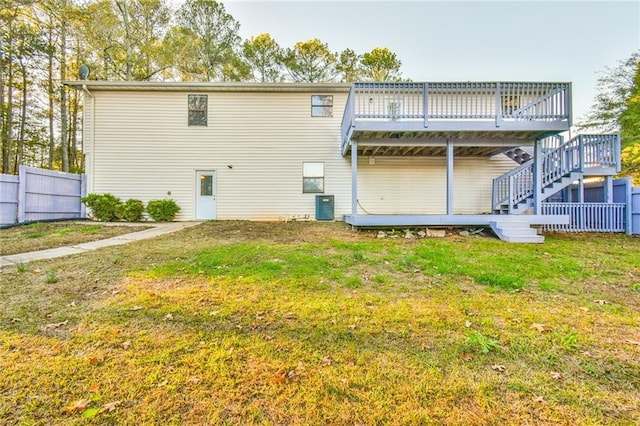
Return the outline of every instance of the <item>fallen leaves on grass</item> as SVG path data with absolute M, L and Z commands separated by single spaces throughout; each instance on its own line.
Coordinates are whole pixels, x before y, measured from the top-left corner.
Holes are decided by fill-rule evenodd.
M 464 353 L 459 357 L 465 362 L 469 362 L 474 358 L 468 353 Z
M 625 343 L 633 345 L 640 345 L 640 341 L 638 341 L 627 339 L 625 342 Z
M 601 305 L 607 304 L 607 301 L 602 299 L 593 300 L 595 301 L 593 302 Z
M 41 331 L 45 332 L 53 330 L 61 327 L 66 325 L 68 322 L 68 320 L 65 320 L 65 321 L 57 323 L 53 323 L 47 324 L 41 328 Z
M 94 364 L 98 364 L 104 361 L 104 355 L 100 354 L 101 355 L 94 355 L 87 358 L 88 363 L 94 365 Z
M 561 373 L 553 371 L 551 373 L 550 371 L 550 376 L 555 380 L 560 380 L 562 377 Z
M 501 372 L 505 372 L 506 370 L 506 366 L 498 364 L 496 364 L 491 367 L 491 368 L 496 371 Z
M 67 414 L 72 414 L 77 412 L 81 412 L 85 410 L 90 401 L 89 399 L 81 399 L 73 402 L 63 409 L 63 412 Z
M 113 412 L 118 406 L 122 404 L 122 400 L 117 400 L 119 401 L 114 401 L 106 404 L 101 407 L 98 412 L 98 414 L 100 414 L 106 412 Z
M 546 325 L 538 323 L 533 323 L 530 327 L 530 328 L 542 333 L 550 331 L 550 329 L 544 326 Z

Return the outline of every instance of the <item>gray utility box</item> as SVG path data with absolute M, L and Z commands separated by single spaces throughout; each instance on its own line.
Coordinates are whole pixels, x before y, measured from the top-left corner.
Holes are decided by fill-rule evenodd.
M 334 220 L 334 195 L 316 195 L 316 220 L 326 220 L 330 221 Z

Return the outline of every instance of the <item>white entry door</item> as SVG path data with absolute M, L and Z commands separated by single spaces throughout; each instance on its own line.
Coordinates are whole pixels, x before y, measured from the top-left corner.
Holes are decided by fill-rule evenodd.
M 196 219 L 201 220 L 211 220 L 216 219 L 216 176 L 215 171 L 196 171 Z

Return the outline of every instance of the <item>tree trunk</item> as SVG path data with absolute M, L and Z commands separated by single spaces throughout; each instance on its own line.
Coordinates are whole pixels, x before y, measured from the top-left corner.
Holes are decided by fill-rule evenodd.
M 131 28 L 129 20 L 128 9 L 126 0 L 122 0 L 120 1 L 116 1 L 116 4 L 121 13 L 122 17 L 122 21 L 124 28 L 125 34 L 124 38 L 125 60 L 125 80 L 128 81 L 132 80 L 132 69 L 133 67 L 131 55 L 131 46 L 132 42 L 131 37 Z
M 14 167 L 14 174 L 17 174 L 19 166 L 24 162 L 24 146 L 25 132 L 27 117 L 28 84 L 27 71 L 26 65 L 21 58 L 20 63 L 22 71 L 22 90 L 23 88 L 21 115 L 20 126 L 17 149 L 16 160 Z
M 48 108 L 49 130 L 49 149 L 48 168 L 53 170 L 53 164 L 55 153 L 54 121 L 54 102 L 53 63 L 53 52 L 48 52 L 48 87 L 49 103 Z M 53 36 L 51 32 L 49 34 L 49 45 L 53 47 Z
M 3 169 L 4 173 L 11 173 L 13 142 L 12 132 L 13 126 L 13 58 L 11 53 L 8 54 L 8 73 L 6 117 L 5 132 L 4 141 L 5 139 L 5 146 L 3 162 Z
M 66 30 L 65 23 L 62 21 L 60 28 L 60 78 L 61 82 L 60 87 L 60 113 L 61 117 L 60 134 L 60 140 L 62 156 L 62 171 L 67 172 L 69 171 L 69 153 L 67 136 L 68 132 L 68 122 L 67 111 L 68 111 L 66 86 L 62 84 L 66 79 Z M 65 13 L 67 5 L 65 0 L 63 3 L 63 14 Z

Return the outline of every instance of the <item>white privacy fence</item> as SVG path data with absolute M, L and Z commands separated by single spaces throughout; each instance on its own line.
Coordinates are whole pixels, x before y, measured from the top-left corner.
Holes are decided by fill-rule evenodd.
M 85 218 L 85 207 L 80 200 L 86 193 L 86 183 L 84 174 L 74 174 L 41 169 L 24 166 L 20 166 L 19 176 L 7 175 L 0 175 L 0 225 L 38 221 L 61 219 Z

